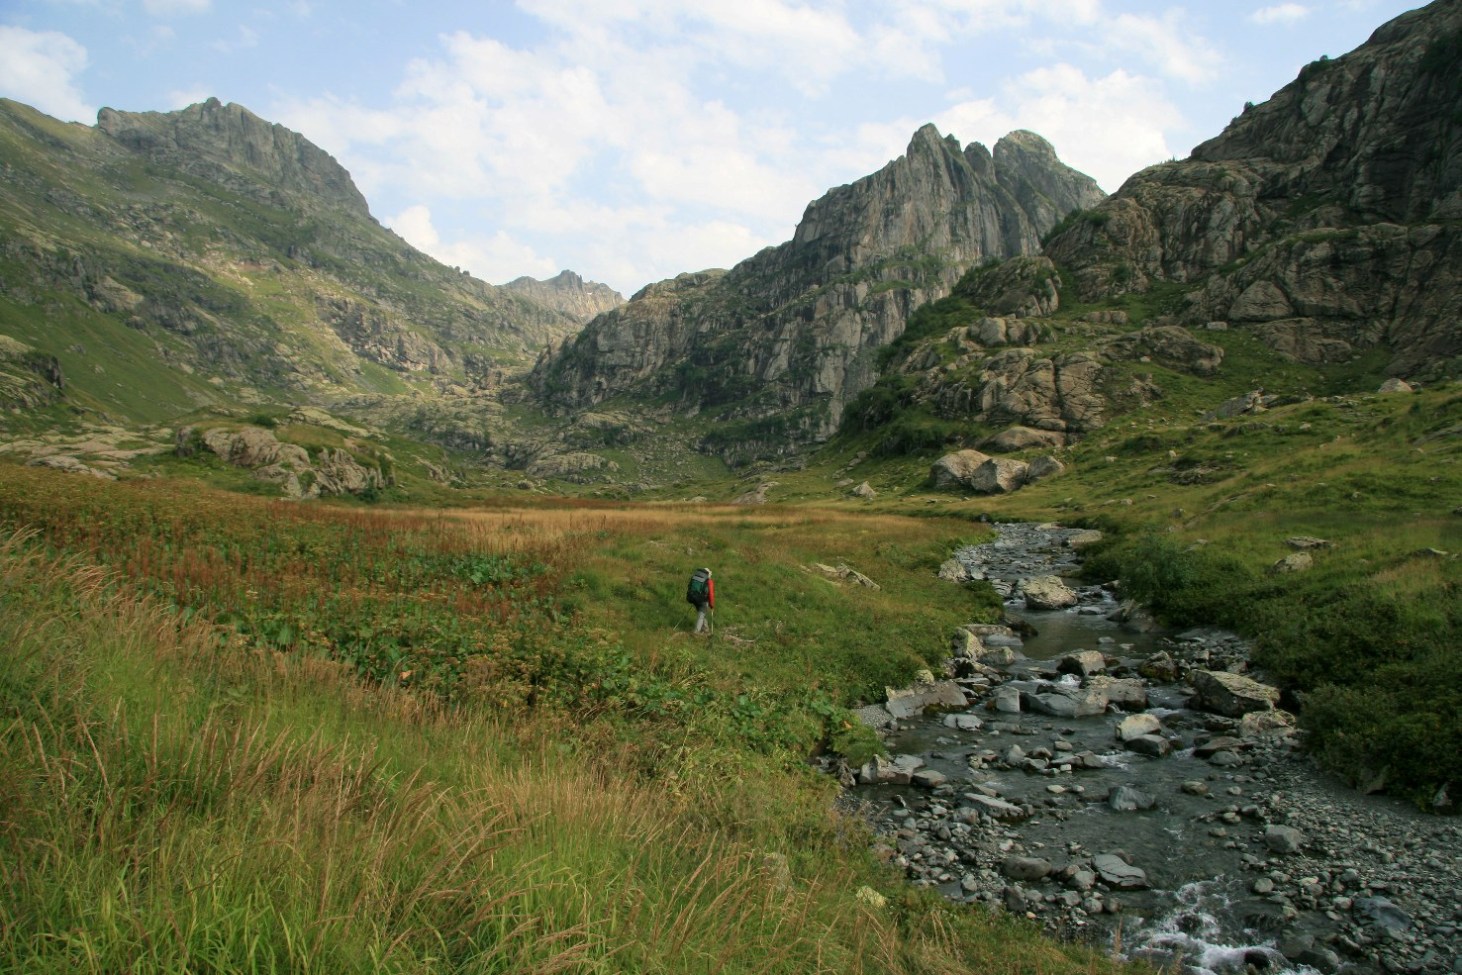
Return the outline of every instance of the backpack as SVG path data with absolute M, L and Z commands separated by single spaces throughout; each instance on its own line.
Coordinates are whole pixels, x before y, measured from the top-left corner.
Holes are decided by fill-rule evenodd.
M 687 602 L 696 605 L 708 602 L 708 598 L 710 574 L 707 569 L 702 568 L 696 570 L 691 576 L 687 585 L 686 596 Z

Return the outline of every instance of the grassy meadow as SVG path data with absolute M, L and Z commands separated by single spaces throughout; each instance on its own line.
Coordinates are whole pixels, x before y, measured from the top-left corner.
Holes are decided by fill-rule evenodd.
M 837 786 L 805 762 L 821 747 L 866 748 L 844 709 L 942 654 L 951 626 L 992 612 L 987 596 L 933 579 L 950 546 L 973 537 L 969 522 L 807 509 L 605 505 L 569 501 L 420 510 L 293 504 L 221 492 L 193 481 L 157 479 L 110 483 L 12 466 L 0 482 L 0 645 L 4 645 L 0 855 L 0 969 L 30 972 L 1105 972 L 1118 966 L 1098 952 L 1053 944 L 1022 923 L 952 906 L 912 889 L 871 856 L 864 827 L 833 809 Z M 700 563 L 715 568 L 719 602 L 715 637 L 692 637 L 683 576 Z M 878 590 L 838 583 L 803 569 L 815 561 L 853 566 L 881 584 Z

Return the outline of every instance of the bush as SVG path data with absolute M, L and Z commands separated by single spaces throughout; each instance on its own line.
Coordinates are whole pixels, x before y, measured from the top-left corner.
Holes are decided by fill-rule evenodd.
M 1213 623 L 1237 627 L 1243 618 L 1256 577 L 1246 565 L 1230 556 L 1200 548 L 1184 547 L 1161 535 L 1148 534 L 1131 541 L 1103 548 L 1088 559 L 1085 576 L 1104 579 L 1121 578 L 1124 594 L 1147 604 L 1160 620 L 1174 626 Z

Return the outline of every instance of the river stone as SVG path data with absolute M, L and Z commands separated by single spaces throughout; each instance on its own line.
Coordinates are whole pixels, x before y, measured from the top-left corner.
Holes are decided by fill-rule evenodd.
M 1235 751 L 1222 750 L 1212 753 L 1206 760 L 1215 767 L 1226 768 L 1236 767 L 1245 764 L 1245 759 Z
M 910 688 L 887 690 L 888 700 L 885 706 L 894 719 L 906 719 L 922 713 L 928 707 L 963 709 L 969 705 L 963 691 L 955 681 L 945 680 L 922 683 Z
M 952 729 L 971 732 L 980 730 L 984 724 L 978 716 L 971 714 L 951 714 L 945 716 L 943 722 L 944 726 Z
M 1092 865 L 1103 881 L 1120 889 L 1144 889 L 1150 886 L 1145 873 L 1142 869 L 1131 865 L 1115 854 L 1099 854 L 1092 857 Z
M 1158 758 L 1167 756 L 1171 750 L 1171 743 L 1164 737 L 1155 734 L 1139 735 L 1125 743 L 1129 750 L 1151 757 Z
M 1056 576 L 1049 575 L 1022 579 L 1017 590 L 1023 596 L 1027 608 L 1035 610 L 1054 610 L 1068 608 L 1079 603 L 1079 597 Z
M 1102 532 L 1097 530 L 1083 530 L 1067 538 L 1066 544 L 1074 550 L 1079 551 L 1099 543 L 1103 540 L 1104 536 Z
M 1019 688 L 1007 685 L 996 688 L 993 696 L 994 710 L 1003 713 L 1022 713 L 1022 694 Z
M 1170 654 L 1165 651 L 1160 651 L 1138 665 L 1138 673 L 1146 678 L 1172 684 L 1177 681 L 1179 676 L 1178 664 Z
M 962 797 L 971 804 L 967 811 L 971 813 L 982 813 L 999 820 L 1011 821 L 1025 819 L 1026 815 L 1024 808 L 997 797 L 986 796 L 976 793 L 967 793 Z M 967 823 L 973 817 L 966 816 Z
M 1156 804 L 1156 799 L 1144 792 L 1129 785 L 1121 785 L 1111 790 L 1107 800 L 1107 805 L 1115 811 L 1122 812 L 1145 811 L 1153 808 Z
M 1105 713 L 1108 702 L 1106 695 L 1100 687 L 1073 688 L 1062 685 L 1041 688 L 1035 695 L 1026 695 L 1026 700 L 1033 711 L 1057 717 L 1069 718 L 1095 716 Z
M 1087 677 L 1106 671 L 1106 661 L 1104 656 L 1100 651 L 1090 650 L 1081 650 L 1063 655 L 1057 662 L 1057 672 L 1075 674 Z
M 1245 743 L 1237 738 L 1222 736 L 1216 736 L 1195 747 L 1194 753 L 1197 757 L 1206 758 L 1223 751 L 1233 751 L 1245 747 Z
M 1128 715 L 1120 721 L 1116 728 L 1116 737 L 1123 742 L 1129 742 L 1139 737 L 1157 734 L 1161 729 L 1161 722 L 1156 716 L 1146 713 Z
M 1146 684 L 1138 678 L 1115 678 L 1104 675 L 1098 675 L 1091 680 L 1091 687 L 1104 693 L 1109 703 L 1115 705 L 1124 710 L 1142 710 L 1148 706 L 1148 694 Z
M 881 756 L 876 756 L 859 770 L 858 777 L 860 782 L 867 784 L 882 784 L 905 785 L 911 784 L 913 773 L 923 766 L 923 759 L 912 755 L 899 755 L 891 759 Z
M 1353 910 L 1368 922 L 1397 935 L 1405 933 L 1413 924 L 1412 917 L 1387 898 L 1378 896 L 1358 898 L 1353 902 Z
M 1242 737 L 1247 739 L 1263 737 L 1276 734 L 1286 734 L 1294 730 L 1296 723 L 1294 715 L 1279 709 L 1269 711 L 1257 711 L 1246 714 L 1240 719 L 1239 732 Z
M 947 783 L 949 778 L 939 771 L 931 769 L 921 769 L 911 775 L 911 784 L 926 789 L 934 789 Z
M 1305 841 L 1304 835 L 1297 828 L 1281 825 L 1271 825 L 1265 828 L 1264 837 L 1264 842 L 1271 851 L 1282 854 L 1291 854 L 1299 852 Z
M 1277 688 L 1263 684 L 1245 676 L 1224 671 L 1200 671 L 1193 672 L 1191 678 L 1195 693 L 1188 705 L 1195 709 L 1238 719 L 1251 712 L 1272 710 L 1279 700 L 1280 692 Z
M 1066 883 L 1074 889 L 1080 891 L 1091 891 L 1095 885 L 1097 880 L 1097 874 L 1091 870 L 1078 868 L 1071 873 Z
M 1001 865 L 1001 871 L 1007 878 L 1020 882 L 1038 881 L 1048 876 L 1053 870 L 1052 864 L 1048 861 L 1040 858 L 1015 856 L 1006 858 Z

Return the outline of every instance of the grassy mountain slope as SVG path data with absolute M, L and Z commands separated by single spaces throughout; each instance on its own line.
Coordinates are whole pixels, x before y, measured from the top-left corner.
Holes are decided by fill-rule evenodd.
M 372 220 L 341 169 L 333 177 L 351 193 L 332 198 L 307 185 L 294 187 L 237 158 L 231 139 L 285 138 L 239 108 L 211 102 L 166 117 L 105 113 L 117 138 L 98 128 L 60 123 L 21 105 L 0 103 L 0 158 L 6 177 L 0 199 L 0 334 L 19 343 L 12 361 L 29 354 L 61 379 L 37 388 L 35 367 L 4 366 L 9 384 L 50 402 L 38 426 L 79 418 L 126 423 L 162 422 L 199 411 L 309 404 L 398 427 L 403 424 L 391 400 L 408 395 L 440 415 L 445 431 L 418 428 L 423 437 L 450 440 L 455 415 L 500 383 L 503 371 L 526 365 L 543 344 L 576 331 L 579 321 L 522 293 L 490 286 L 427 258 Z M 160 148 L 165 122 L 200 145 L 222 140 L 211 154 Z M 315 169 L 335 165 L 316 149 Z

